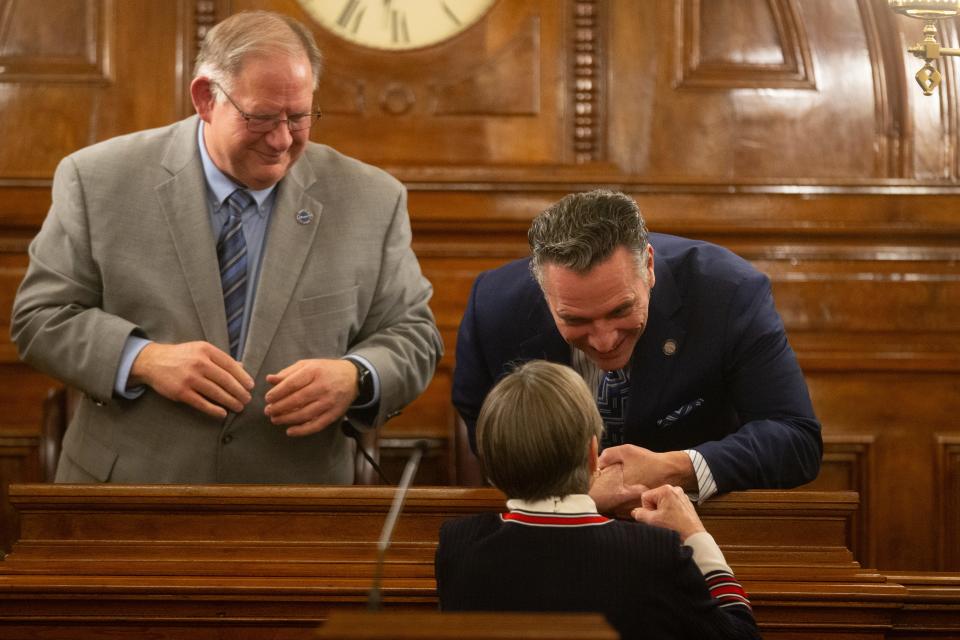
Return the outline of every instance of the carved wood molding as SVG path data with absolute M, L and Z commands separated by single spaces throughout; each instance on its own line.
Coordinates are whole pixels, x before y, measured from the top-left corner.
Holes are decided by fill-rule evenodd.
M 181 96 L 180 100 L 182 117 L 194 113 L 189 89 L 192 78 L 194 64 L 197 54 L 208 31 L 218 22 L 229 14 L 229 0 L 179 0 L 181 16 L 178 38 L 180 42 L 178 53 L 179 63 L 178 73 Z
M 573 53 L 572 104 L 573 114 L 573 138 L 574 160 L 576 164 L 582 164 L 601 161 L 604 157 L 603 144 L 606 134 L 603 121 L 605 67 L 603 33 L 601 29 L 601 14 L 606 4 L 598 0 L 576 0 L 573 4 L 573 41 L 571 49 Z
M 11 0 L 0 5 L 0 82 L 57 83 L 74 83 L 94 85 L 106 85 L 112 81 L 112 59 L 111 35 L 113 28 L 114 0 L 84 0 L 80 2 L 18 2 Z
M 221 16 L 221 11 L 219 11 L 217 0 L 196 0 L 194 8 L 194 54 L 199 51 L 201 44 L 207 33 L 218 21 Z
M 960 176 L 960 113 L 960 91 L 958 91 L 957 82 L 960 77 L 958 73 L 958 61 L 953 56 L 946 56 L 940 59 L 942 72 L 949 86 L 944 88 L 942 83 L 938 90 L 941 94 L 941 109 L 943 121 L 946 127 L 944 145 L 944 177 L 956 182 Z M 939 28 L 943 40 L 955 48 L 960 38 L 960 31 L 955 20 L 944 20 Z
M 530 15 L 512 30 L 508 39 L 491 51 L 485 51 L 479 42 L 473 42 L 473 46 L 463 46 L 455 59 L 437 48 L 432 55 L 428 50 L 414 66 L 429 65 L 430 73 L 410 73 L 410 67 L 399 73 L 393 73 L 386 58 L 379 59 L 387 64 L 379 65 L 368 62 L 358 65 L 362 69 L 359 74 L 349 65 L 327 69 L 324 75 L 323 110 L 328 114 L 376 117 L 414 116 L 420 118 L 439 116 L 478 116 L 495 118 L 502 116 L 532 116 L 540 113 L 541 51 L 541 23 L 539 15 Z M 385 54 L 367 52 L 364 56 L 381 56 Z
M 883 7 L 879 11 L 875 10 L 876 3 L 871 0 L 857 0 L 873 74 L 876 132 L 876 157 L 877 175 L 893 178 L 903 178 L 910 175 L 909 154 L 905 153 L 905 143 L 902 137 L 909 131 L 911 124 L 904 107 L 906 103 L 904 75 L 902 71 L 902 53 L 894 24 L 895 14 Z
M 704 36 L 707 27 L 702 19 L 703 0 L 676 0 L 675 41 L 676 45 L 675 84 L 676 88 L 707 88 L 720 89 L 743 88 L 784 88 L 813 90 L 817 88 L 807 34 L 795 0 L 764 0 L 782 50 L 782 63 L 749 63 L 705 60 L 702 53 Z

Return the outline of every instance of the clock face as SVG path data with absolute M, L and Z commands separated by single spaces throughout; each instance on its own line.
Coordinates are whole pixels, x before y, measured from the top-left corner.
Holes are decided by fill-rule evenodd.
M 299 0 L 300 4 L 319 24 L 343 38 L 356 44 L 383 50 L 403 50 L 425 47 L 450 38 L 469 28 L 481 18 L 496 0 Z

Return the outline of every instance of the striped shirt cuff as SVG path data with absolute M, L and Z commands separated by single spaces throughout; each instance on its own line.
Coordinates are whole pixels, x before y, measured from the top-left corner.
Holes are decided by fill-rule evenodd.
M 722 552 L 712 536 L 706 530 L 689 536 L 683 543 L 693 549 L 693 559 L 705 578 L 711 597 L 719 601 L 721 607 L 736 606 L 744 606 L 752 611 L 748 597 L 745 591 L 736 579 Z
M 699 452 L 693 449 L 689 449 L 684 451 L 690 458 L 697 477 L 698 489 L 698 494 L 690 494 L 690 499 L 698 504 L 702 503 L 717 493 L 717 487 L 709 467 L 704 458 Z
M 706 582 L 711 595 L 714 599 L 718 600 L 721 608 L 740 606 L 752 611 L 748 595 L 731 572 L 715 571 L 705 575 Z

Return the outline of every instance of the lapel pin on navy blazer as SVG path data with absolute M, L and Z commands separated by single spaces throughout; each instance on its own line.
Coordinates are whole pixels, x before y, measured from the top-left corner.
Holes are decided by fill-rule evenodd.
M 665 341 L 662 348 L 664 355 L 668 356 L 672 356 L 676 354 L 678 347 L 677 341 L 675 339 L 671 338 Z
M 667 414 L 663 417 L 657 420 L 657 426 L 661 428 L 666 428 L 672 426 L 687 417 L 703 404 L 703 398 L 698 398 L 695 400 L 685 404 Z M 677 354 L 679 348 L 677 339 L 669 338 L 664 341 L 662 348 L 663 354 L 667 357 L 671 357 Z

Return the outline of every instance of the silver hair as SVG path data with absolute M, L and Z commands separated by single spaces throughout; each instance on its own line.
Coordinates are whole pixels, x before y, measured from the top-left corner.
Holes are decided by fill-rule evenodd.
M 611 256 L 617 248 L 623 246 L 633 253 L 638 271 L 646 280 L 648 234 L 643 217 L 636 202 L 626 194 L 605 190 L 595 190 L 588 192 L 568 195 L 535 217 L 528 232 L 528 241 L 532 252 L 531 270 L 538 283 L 543 286 L 542 266 L 549 263 L 583 274 Z
M 232 82 L 241 71 L 247 56 L 254 55 L 286 54 L 292 56 L 306 55 L 311 66 L 314 91 L 317 87 L 322 69 L 322 55 L 309 29 L 292 17 L 268 11 L 246 11 L 232 15 L 216 25 L 206 34 L 196 60 L 194 77 L 208 77 L 214 84 L 212 90 L 218 102 L 222 102 L 224 97 L 220 88 L 228 92 L 232 90 Z

